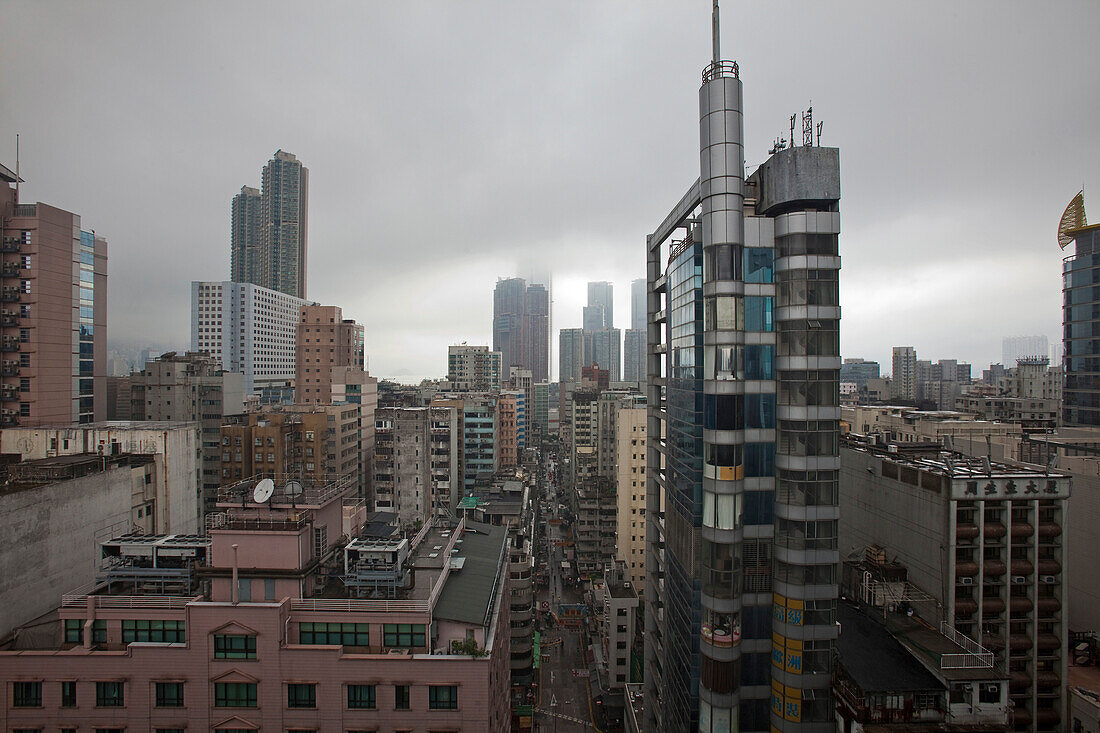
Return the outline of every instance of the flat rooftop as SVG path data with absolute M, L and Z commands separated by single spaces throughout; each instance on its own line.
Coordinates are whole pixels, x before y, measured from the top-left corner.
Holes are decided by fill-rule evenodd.
M 857 440 L 847 439 L 842 447 L 863 452 L 924 471 L 939 474 L 954 479 L 1021 478 L 1066 479 L 1069 475 L 1032 466 L 1010 464 L 967 456 L 961 453 L 936 448 L 937 444 L 918 444 L 892 443 L 884 445 L 875 445 Z
M 851 678 L 866 692 L 900 692 L 945 691 L 947 686 L 929 672 L 883 625 L 872 619 L 855 606 L 841 601 L 837 608 L 837 619 L 840 624 L 841 632 L 836 643 L 840 664 Z
M 468 521 L 463 535 L 460 554 L 465 558 L 462 569 L 451 571 L 437 602 L 433 613 L 434 617 L 472 624 L 487 625 L 494 602 L 493 592 L 501 572 L 507 572 L 507 556 L 504 549 L 508 530 L 504 527 Z
M 630 583 L 618 583 L 616 584 L 608 584 L 607 589 L 611 596 L 617 598 L 637 598 L 637 592 Z

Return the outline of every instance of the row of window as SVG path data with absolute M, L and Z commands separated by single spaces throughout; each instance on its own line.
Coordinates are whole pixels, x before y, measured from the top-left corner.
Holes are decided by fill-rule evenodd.
M 214 687 L 214 707 L 258 707 L 257 683 L 239 682 L 215 682 Z M 43 683 L 39 681 L 12 682 L 12 707 L 17 708 L 39 708 L 43 706 Z M 125 683 L 121 681 L 95 681 L 96 707 L 122 707 L 125 703 L 124 693 Z M 155 706 L 159 708 L 170 707 L 184 707 L 184 682 L 154 682 Z M 317 708 L 316 683 L 287 683 L 287 708 Z M 428 707 L 432 710 L 452 710 L 458 708 L 458 685 L 429 685 L 428 690 Z M 352 709 L 375 709 L 377 705 L 376 685 L 347 684 L 347 708 Z M 62 681 L 61 686 L 61 707 L 73 707 L 77 706 L 76 681 Z M 410 685 L 394 685 L 394 709 L 411 709 Z
M 304 622 L 299 625 L 299 643 L 309 645 L 370 646 L 369 623 L 346 623 Z M 186 643 L 185 621 L 180 620 L 122 620 L 122 639 L 124 643 L 139 642 Z M 256 636 L 239 634 L 214 635 L 214 659 L 256 659 Z M 383 643 L 385 647 L 426 648 L 426 626 L 422 624 L 383 624 Z M 66 619 L 65 624 L 65 642 L 81 644 L 84 619 Z M 106 643 L 106 621 L 94 620 L 92 627 L 92 643 Z M 322 546 L 326 541 L 322 536 L 317 539 Z M 242 579 L 242 590 L 245 583 L 250 581 Z

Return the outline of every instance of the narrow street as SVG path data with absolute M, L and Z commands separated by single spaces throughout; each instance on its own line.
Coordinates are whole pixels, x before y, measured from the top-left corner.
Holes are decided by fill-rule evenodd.
M 592 722 L 592 702 L 589 689 L 586 635 L 579 610 L 584 604 L 582 590 L 575 584 L 575 567 L 569 542 L 570 532 L 562 527 L 563 513 L 559 510 L 558 487 L 548 482 L 549 490 L 543 500 L 549 503 L 550 513 L 544 513 L 547 531 L 539 553 L 539 562 L 546 562 L 548 587 L 540 588 L 537 595 L 538 605 L 543 619 L 541 643 L 540 686 L 535 730 L 571 733 L 596 730 Z

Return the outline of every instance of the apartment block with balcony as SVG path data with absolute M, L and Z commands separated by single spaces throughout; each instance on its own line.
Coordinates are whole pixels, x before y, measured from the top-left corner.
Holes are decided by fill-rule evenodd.
M 107 242 L 103 237 L 82 229 L 81 216 L 43 203 L 24 204 L 18 201 L 16 175 L 0 164 L 0 426 L 30 426 L 101 421 L 106 419 L 107 346 L 106 341 L 107 299 Z
M 412 538 L 372 533 L 350 520 L 346 507 L 355 487 L 343 479 L 326 483 L 302 482 L 299 492 L 280 487 L 261 504 L 254 500 L 254 479 L 224 488 L 219 506 L 224 514 L 206 536 L 120 535 L 99 544 L 99 572 L 94 585 L 60 596 L 58 610 L 0 644 L 0 677 L 8 681 L 0 718 L 3 729 L 128 729 L 140 720 L 147 730 L 431 730 L 504 732 L 509 729 L 509 585 L 505 530 L 469 521 L 429 522 Z
M 334 370 L 342 368 L 356 368 L 364 371 L 364 327 L 353 320 L 343 318 L 341 309 L 337 306 L 302 305 L 296 331 L 295 352 L 295 403 L 329 404 L 333 402 Z
M 459 459 L 461 440 L 457 410 L 453 407 L 379 408 L 375 416 L 374 491 L 375 510 L 395 512 L 403 525 L 426 521 L 429 517 L 452 512 L 460 495 L 461 478 Z
M 942 620 L 989 651 L 1008 674 L 1012 730 L 1065 730 L 1067 647 L 1067 585 L 1064 574 L 1068 559 L 1063 531 L 1070 492 L 1070 477 L 1057 471 L 997 462 L 943 450 L 939 444 L 876 444 L 855 436 L 842 447 L 840 545 L 846 549 L 880 545 L 905 566 L 913 583 L 928 592 L 942 608 Z

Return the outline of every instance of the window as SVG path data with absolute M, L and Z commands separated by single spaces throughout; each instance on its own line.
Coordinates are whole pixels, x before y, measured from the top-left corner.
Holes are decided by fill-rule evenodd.
M 215 645 L 215 658 L 226 659 L 256 659 L 256 637 L 248 635 L 215 635 L 214 639 Z
M 96 707 L 122 707 L 124 704 L 124 683 L 121 681 L 109 681 L 105 682 L 96 682 Z
M 184 692 L 184 683 L 180 682 L 155 682 L 155 703 L 156 707 L 183 707 L 184 703 L 183 690 Z
M 215 707 L 257 707 L 257 685 L 253 683 L 215 683 Z
M 383 624 L 384 645 L 388 647 L 426 647 L 425 632 L 425 626 L 421 624 Z
M 395 685 L 395 709 L 404 709 L 406 710 L 410 708 L 410 687 L 407 685 Z
M 61 707 L 75 707 L 77 703 L 76 685 L 76 681 L 61 681 Z
M 154 733 L 185 733 L 184 729 L 180 728 L 156 728 Z
M 374 709 L 376 705 L 375 685 L 353 685 L 349 684 L 347 687 L 348 703 L 348 709 Z
M 157 642 L 182 643 L 186 641 L 185 634 L 185 622 L 181 620 L 122 620 L 122 637 L 124 643 L 137 642 Z
M 458 709 L 458 685 L 446 686 L 439 686 L 433 685 L 429 687 L 429 709 Z
M 308 683 L 287 683 L 287 708 L 316 708 L 316 684 Z
M 369 623 L 343 623 L 301 622 L 299 626 L 299 643 L 304 644 L 358 646 L 369 646 Z
M 42 682 L 13 682 L 13 707 L 21 708 L 42 706 Z

